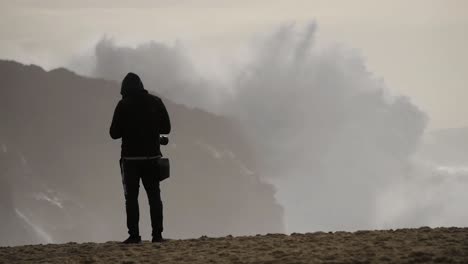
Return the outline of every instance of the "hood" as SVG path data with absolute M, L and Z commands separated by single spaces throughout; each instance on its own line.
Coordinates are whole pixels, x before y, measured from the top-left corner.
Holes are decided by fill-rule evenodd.
M 125 97 L 137 94 L 146 93 L 148 92 L 144 89 L 144 88 L 143 84 L 140 78 L 137 74 L 130 72 L 125 77 L 122 82 L 120 95 L 121 94 L 124 98 Z

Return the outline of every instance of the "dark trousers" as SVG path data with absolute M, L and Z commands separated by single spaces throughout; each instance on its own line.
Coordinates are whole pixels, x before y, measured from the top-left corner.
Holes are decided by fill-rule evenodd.
M 163 232 L 163 207 L 160 194 L 159 179 L 158 171 L 156 164 L 156 160 L 127 160 L 121 159 L 120 163 L 124 190 L 128 232 L 132 236 L 139 236 L 139 206 L 138 201 L 140 178 L 146 191 L 149 202 L 153 237 Z

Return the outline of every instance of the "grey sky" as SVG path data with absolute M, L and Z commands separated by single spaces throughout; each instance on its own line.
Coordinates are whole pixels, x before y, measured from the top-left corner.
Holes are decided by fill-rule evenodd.
M 316 20 L 319 26 L 319 41 L 323 43 L 336 42 L 357 49 L 365 58 L 370 70 L 384 79 L 388 86 L 396 92 L 410 96 L 414 102 L 430 115 L 432 128 L 467 126 L 468 107 L 465 103 L 468 93 L 468 2 L 461 0 L 409 0 L 316 1 L 312 0 L 296 1 L 270 1 L 266 0 L 244 1 L 131 1 L 101 0 L 62 1 L 58 0 L 26 1 L 22 0 L 10 1 L 0 0 L 0 58 L 13 59 L 23 62 L 39 64 L 47 68 L 70 64 L 74 57 L 91 49 L 103 35 L 112 36 L 119 43 L 133 45 L 151 40 L 173 43 L 179 40 L 201 54 L 227 54 L 248 42 L 257 34 L 264 34 L 284 23 L 294 22 L 301 23 Z

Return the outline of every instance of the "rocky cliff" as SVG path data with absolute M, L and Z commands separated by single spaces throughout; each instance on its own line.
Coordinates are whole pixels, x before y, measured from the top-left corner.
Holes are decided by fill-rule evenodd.
M 0 94 L 0 196 L 0 216 L 5 223 L 0 226 L 0 244 L 6 245 L 76 241 L 96 241 L 119 240 L 126 237 L 124 200 L 118 163 L 120 142 L 111 140 L 108 131 L 114 108 L 119 98 L 119 83 L 82 77 L 64 69 L 58 69 L 47 72 L 37 66 L 26 66 L 12 61 L 0 61 L 0 71 L 2 78 Z M 284 231 L 283 211 L 276 201 L 274 186 L 262 181 L 256 170 L 255 159 L 247 141 L 235 121 L 219 116 L 173 103 L 163 98 L 172 119 L 173 132 L 170 136 L 171 143 L 162 150 L 171 159 L 172 175 L 170 179 L 162 183 L 162 195 L 165 208 L 165 235 L 174 238 L 185 238 L 203 235 L 219 236 L 230 234 L 248 234 Z M 143 189 L 140 193 L 140 205 L 141 215 L 140 227 L 143 237 L 150 234 L 147 200 Z

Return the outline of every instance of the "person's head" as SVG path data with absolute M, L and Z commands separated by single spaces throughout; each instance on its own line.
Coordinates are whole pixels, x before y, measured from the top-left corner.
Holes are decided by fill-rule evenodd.
M 134 73 L 130 72 L 125 76 L 125 77 L 122 82 L 121 89 L 121 95 L 124 97 L 134 94 L 140 93 L 145 90 L 142 82 L 138 75 Z

